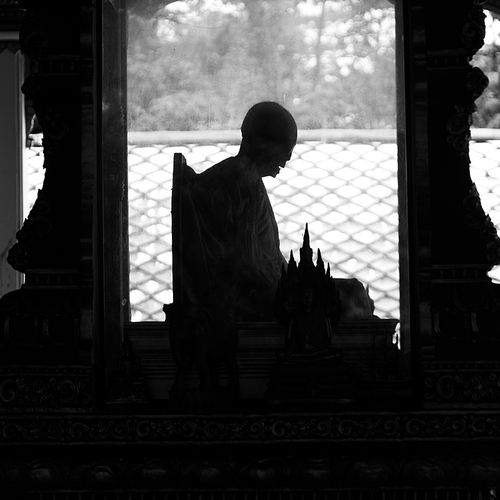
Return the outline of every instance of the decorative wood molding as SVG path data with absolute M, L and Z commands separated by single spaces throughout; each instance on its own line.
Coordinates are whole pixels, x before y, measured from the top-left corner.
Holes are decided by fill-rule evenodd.
M 399 491 L 397 498 L 413 498 L 413 487 L 419 491 L 432 493 L 441 488 L 442 496 L 430 498 L 489 498 L 489 489 L 495 488 L 500 480 L 499 456 L 486 452 L 468 455 L 461 453 L 454 456 L 441 453 L 424 456 L 417 454 L 389 454 L 384 458 L 375 458 L 369 452 L 363 456 L 355 453 L 336 455 L 317 452 L 307 457 L 292 457 L 279 453 L 267 454 L 251 452 L 245 456 L 229 451 L 222 456 L 203 452 L 197 457 L 182 457 L 174 458 L 156 453 L 128 455 L 117 457 L 105 452 L 98 458 L 77 457 L 73 454 L 56 458 L 42 453 L 33 458 L 5 458 L 0 461 L 0 485 L 2 489 L 52 492 L 56 490 L 69 500 L 82 498 L 78 493 L 92 493 L 92 498 L 105 498 L 106 492 L 121 493 L 131 500 L 138 500 L 157 492 L 164 498 L 229 498 L 280 499 L 304 498 L 300 494 L 314 491 L 315 498 L 351 498 L 350 494 L 361 500 L 373 498 L 373 489 L 383 487 L 387 495 Z M 477 490 L 472 496 L 466 487 Z M 37 498 L 45 498 L 41 492 Z
M 466 162 L 470 163 L 469 154 L 470 129 L 472 113 L 476 110 L 475 105 L 472 104 L 468 106 L 460 105 L 456 105 L 453 115 L 448 120 L 446 124 L 446 128 L 449 134 L 447 140 Z
M 49 410 L 52 413 L 77 411 L 81 412 L 90 411 L 92 403 L 90 369 L 83 366 L 59 366 L 51 367 L 41 366 L 35 367 L 15 366 L 0 368 L 0 414 L 14 409 L 26 412 L 45 412 Z
M 6 50 L 8 50 L 13 53 L 17 53 L 20 49 L 20 43 L 16 41 L 0 41 L 0 53 L 1 53 Z
M 431 443 L 435 441 L 461 442 L 474 439 L 500 443 L 500 415 L 495 411 L 466 411 L 459 413 L 452 411 L 428 412 L 359 412 L 301 413 L 243 414 L 238 409 L 238 414 L 194 415 L 143 415 L 139 414 L 85 415 L 46 415 L 43 419 L 28 414 L 0 416 L 0 443 L 4 446 L 11 444 L 81 444 L 88 443 L 109 445 L 118 443 L 166 445 L 177 444 L 284 443 L 354 443 L 362 441 L 366 443 L 382 442 Z
M 500 403 L 500 363 L 490 362 L 454 362 L 449 363 L 425 363 L 424 368 L 424 403 L 426 408 L 441 408 L 445 406 L 459 408 L 469 407 L 474 408 L 497 407 Z
M 20 7 L 19 3 L 15 0 L 0 0 L 0 31 L 19 31 L 24 15 L 24 9 Z
M 477 52 L 482 46 L 484 42 L 485 32 L 485 25 L 484 21 L 486 17 L 483 10 L 483 6 L 487 0 L 474 0 L 471 5 L 467 13 L 466 21 L 462 28 L 461 38 L 470 57 Z

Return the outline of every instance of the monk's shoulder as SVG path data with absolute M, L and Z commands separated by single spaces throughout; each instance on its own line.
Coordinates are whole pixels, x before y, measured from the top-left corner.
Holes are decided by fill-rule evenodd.
M 233 158 L 229 158 L 209 168 L 198 176 L 200 180 L 205 186 L 212 188 L 223 187 L 228 189 L 232 189 L 241 182 L 241 170 L 238 166 L 237 161 Z

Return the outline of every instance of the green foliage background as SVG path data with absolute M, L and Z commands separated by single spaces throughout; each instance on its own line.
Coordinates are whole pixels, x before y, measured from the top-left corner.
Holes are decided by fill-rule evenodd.
M 500 128 L 500 80 L 499 76 L 500 56 L 500 15 L 493 12 L 487 12 L 485 23 L 487 33 L 483 47 L 474 56 L 472 64 L 480 68 L 489 79 L 489 85 L 476 101 L 477 111 L 473 117 L 473 123 L 476 128 Z
M 396 113 L 395 50 L 394 7 L 386 0 L 186 0 L 172 3 L 151 18 L 131 13 L 128 24 L 128 105 L 129 131 L 237 129 L 247 109 L 257 101 L 274 100 L 286 106 L 296 118 L 300 129 L 331 128 L 395 128 Z

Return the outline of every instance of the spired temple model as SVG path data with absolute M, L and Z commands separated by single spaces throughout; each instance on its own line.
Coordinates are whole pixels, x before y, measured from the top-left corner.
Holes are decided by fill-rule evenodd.
M 383 398 L 406 397 L 409 379 L 406 360 L 393 340 L 394 332 L 398 319 L 382 319 L 374 314 L 374 304 L 363 284 L 357 278 L 341 279 L 331 277 L 329 264 L 325 267 L 319 248 L 315 265 L 306 224 L 300 256 L 300 263 L 296 263 L 292 251 L 287 268 L 283 267 L 275 302 L 276 319 L 287 327 L 283 351 L 278 353 L 278 360 L 271 375 L 266 396 L 269 403 L 282 403 L 302 401 L 315 402 L 348 403 L 360 398 Z
M 353 396 L 352 378 L 348 364 L 344 361 L 342 351 L 332 345 L 333 331 L 341 316 L 342 302 L 335 280 L 331 277 L 329 264 L 326 271 L 319 248 L 316 266 L 313 262 L 313 253 L 310 246 L 308 229 L 306 224 L 302 248 L 300 250 L 300 261 L 297 266 L 291 251 L 288 269 L 283 266 L 282 273 L 275 300 L 275 310 L 278 321 L 286 325 L 285 349 L 272 373 L 266 397 L 272 403 L 302 400 L 349 402 Z
M 339 320 L 342 305 L 339 292 L 334 280 L 330 275 L 330 266 L 325 269 L 319 248 L 316 267 L 313 262 L 313 253 L 310 247 L 308 229 L 306 224 L 303 246 L 300 250 L 300 262 L 297 266 L 291 251 L 288 269 L 283 265 L 282 276 L 278 286 L 275 303 L 275 311 L 278 321 L 287 325 L 285 356 L 314 357 L 333 355 L 331 346 L 332 328 Z

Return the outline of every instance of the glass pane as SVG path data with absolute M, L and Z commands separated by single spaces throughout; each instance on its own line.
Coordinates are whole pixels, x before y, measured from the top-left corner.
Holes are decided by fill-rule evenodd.
M 291 159 L 278 178 L 264 178 L 279 227 L 282 253 L 287 257 L 292 249 L 297 259 L 306 222 L 308 222 L 312 248 L 321 250 L 324 261 L 330 263 L 333 277 L 356 277 L 369 287 L 377 316 L 399 318 L 399 293 L 395 51 L 395 18 L 393 5 L 387 0 L 338 0 L 322 1 L 280 0 L 266 1 L 188 0 L 171 3 L 154 14 L 129 11 L 128 80 L 129 175 L 131 290 L 132 321 L 163 320 L 162 304 L 172 302 L 170 211 L 172 160 L 174 151 L 184 153 L 190 166 L 199 172 L 238 151 L 241 122 L 247 110 L 257 101 L 272 100 L 284 105 L 294 116 L 299 127 L 299 140 Z

